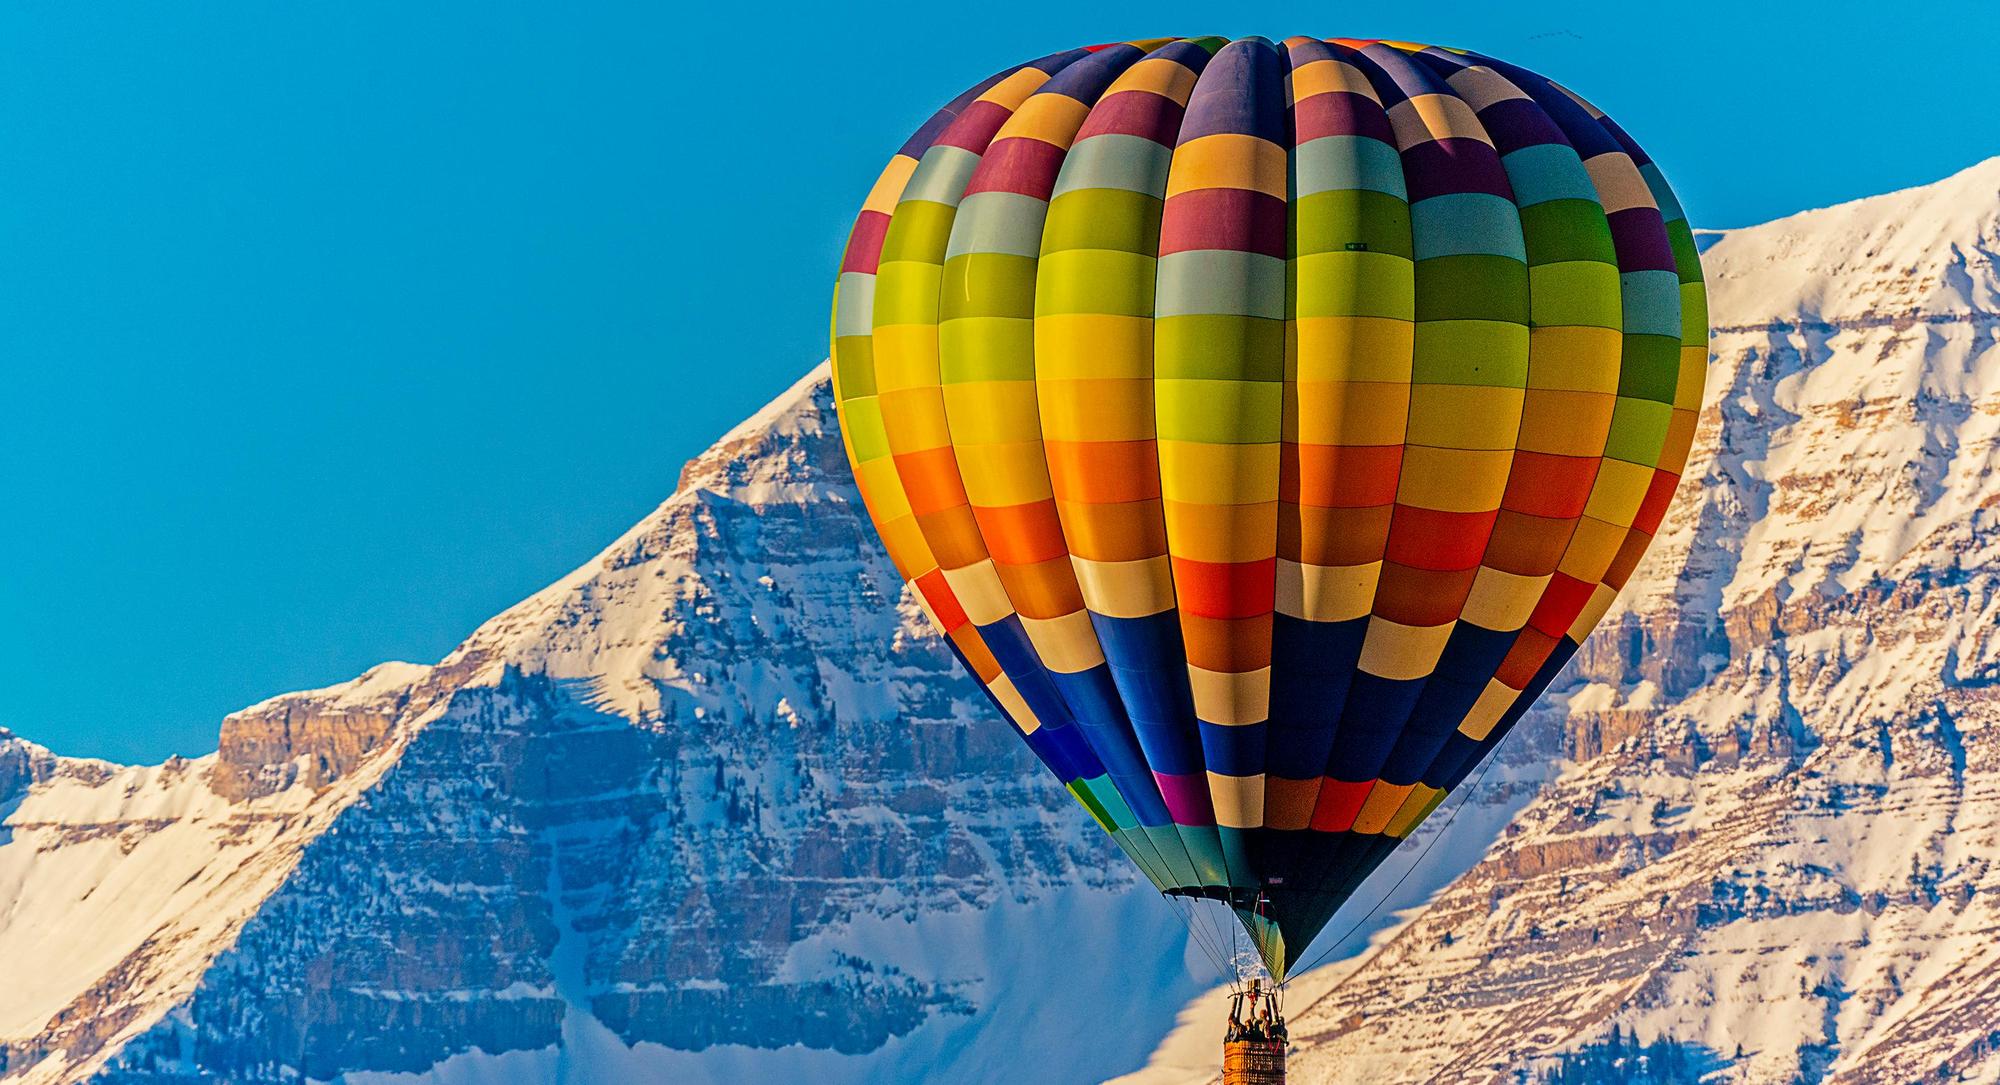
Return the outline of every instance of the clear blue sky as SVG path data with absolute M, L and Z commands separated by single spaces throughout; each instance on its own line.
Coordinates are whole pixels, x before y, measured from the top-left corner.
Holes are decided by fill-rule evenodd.
M 68 753 L 146 760 L 212 750 L 221 715 L 274 693 L 340 681 L 385 658 L 434 661 L 481 621 L 584 560 L 669 493 L 680 463 L 823 356 L 827 293 L 849 218 L 882 161 L 937 103 L 1004 64 L 1075 44 L 1172 33 L 1377 36 L 1470 45 L 1543 71 L 1595 98 L 1664 162 L 1698 225 L 1732 226 L 1937 178 L 2000 150 L 2000 112 L 1991 105 L 1991 4 L 1331 4 L 1196 3 L 877 6 L 716 4 L 669 16 L 666 4 L 9 4 L 0 13 L 0 408 L 0 724 Z

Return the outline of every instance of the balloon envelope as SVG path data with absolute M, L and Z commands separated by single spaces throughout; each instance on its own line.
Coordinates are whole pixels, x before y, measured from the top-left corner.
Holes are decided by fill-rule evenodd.
M 1706 365 L 1707 322 L 1699 263 L 1686 219 L 1657 167 L 1617 125 L 1568 91 L 1527 70 L 1470 52 L 1395 41 L 1198 38 L 1122 43 L 1058 53 L 992 76 L 943 108 L 889 161 L 854 226 L 840 270 L 832 328 L 835 390 L 844 441 L 868 512 L 910 591 L 1033 750 L 1161 891 L 1228 901 L 1280 980 L 1338 907 L 1509 731 L 1605 612 L 1660 525 L 1691 445 Z

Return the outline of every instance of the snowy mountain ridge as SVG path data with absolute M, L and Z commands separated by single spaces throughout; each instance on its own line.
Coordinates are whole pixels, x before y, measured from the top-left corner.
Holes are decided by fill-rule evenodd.
M 1991 315 L 2000 310 L 2000 273 L 1996 273 L 1996 255 L 2000 255 L 2000 157 L 1987 159 L 1938 182 L 1793 215 L 1746 230 L 1727 231 L 1704 255 L 1703 264 L 1714 287 L 1713 307 L 1729 317 L 1716 319 L 1716 330 L 1726 332 L 1754 325 L 1790 322 L 1826 324 L 1943 320 Z

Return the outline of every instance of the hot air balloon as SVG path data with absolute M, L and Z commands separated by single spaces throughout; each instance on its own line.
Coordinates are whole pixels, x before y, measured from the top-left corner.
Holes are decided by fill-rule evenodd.
M 1027 744 L 1162 894 L 1233 908 L 1272 981 L 1283 983 L 1334 912 L 1509 732 L 1601 618 L 1645 551 L 1673 496 L 1695 432 L 1708 347 L 1704 287 L 1690 227 L 1659 169 L 1617 124 L 1570 91 L 1529 70 L 1470 51 L 1389 40 L 1213 38 L 1143 40 L 1062 51 L 991 76 L 941 109 L 895 154 L 866 198 L 841 261 L 832 322 L 833 381 L 844 443 L 868 514 L 912 595 Z

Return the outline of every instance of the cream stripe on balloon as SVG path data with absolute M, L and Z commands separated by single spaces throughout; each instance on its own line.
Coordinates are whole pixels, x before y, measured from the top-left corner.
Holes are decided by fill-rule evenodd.
M 1382 561 L 1348 566 L 1329 566 L 1306 564 L 1279 558 L 1276 567 L 1277 613 L 1316 622 L 1337 622 L 1365 617 L 1371 610 L 1382 568 Z
M 1551 575 L 1523 576 L 1482 564 L 1476 576 L 1461 613 L 1461 618 L 1483 629 L 1499 632 L 1513 632 L 1523 628 L 1552 579 Z
M 1452 88 L 1476 113 L 1498 102 L 1516 99 L 1528 99 L 1527 95 L 1511 82 L 1489 68 L 1475 65 L 1453 74 L 1447 81 Z
M 1606 215 L 1633 208 L 1657 208 L 1651 191 L 1630 157 L 1623 152 L 1610 152 L 1593 156 L 1583 162 L 1597 190 Z
M 1425 142 L 1453 138 L 1464 138 L 1491 145 L 1491 139 L 1469 105 L 1456 97 L 1440 94 L 1426 94 L 1411 97 L 1388 108 L 1387 114 L 1399 142 L 1406 149 Z
M 1190 686 L 1199 717 L 1211 723 L 1227 726 L 1239 726 L 1260 723 L 1267 719 L 1272 668 L 1266 667 L 1244 672 L 1219 672 L 1190 665 L 1188 669 Z
M 1134 618 L 1150 616 L 1173 608 L 1175 601 L 1169 559 L 1164 555 L 1122 562 L 1099 562 L 1071 555 L 1071 561 L 1081 588 L 1093 611 L 1114 618 Z
M 1072 674 L 1087 671 L 1105 661 L 1099 641 L 1091 624 L 1088 612 L 1080 609 L 1055 618 L 1045 619 L 1021 617 L 1023 627 L 1046 667 L 1055 673 Z
M 1234 776 L 1208 771 L 1206 774 L 1217 823 L 1220 827 L 1243 829 L 1257 828 L 1264 825 L 1265 775 L 1261 773 L 1245 776 Z
M 1483 741 L 1506 712 L 1520 696 L 1520 691 L 1506 685 L 1497 678 L 1491 678 L 1465 719 L 1459 725 L 1458 730 L 1469 738 Z

